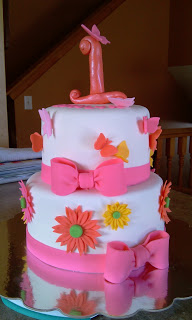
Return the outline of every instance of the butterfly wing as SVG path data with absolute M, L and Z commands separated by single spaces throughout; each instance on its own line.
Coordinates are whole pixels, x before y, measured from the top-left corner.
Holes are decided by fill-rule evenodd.
M 159 137 L 162 131 L 161 126 L 159 126 L 157 130 L 153 133 L 149 135 L 149 146 L 151 150 L 155 151 L 157 147 L 157 140 Z
M 154 153 L 154 151 L 152 150 L 150 150 L 150 167 L 153 167 L 153 157 L 152 157 Z
M 127 146 L 126 141 L 122 141 L 118 146 L 117 149 L 118 150 L 116 155 L 115 153 L 115 156 L 123 160 L 123 161 L 128 163 L 128 160 L 127 159 L 129 155 L 129 150 Z
M 154 117 L 147 119 L 147 132 L 149 133 L 153 133 L 157 130 L 160 118 L 158 117 Z
M 105 145 L 109 143 L 109 140 L 105 137 L 103 133 L 100 133 L 100 134 L 96 141 L 94 145 L 94 148 L 97 150 L 101 150 Z
M 109 157 L 114 155 L 118 152 L 117 148 L 112 145 L 108 144 L 106 145 L 101 149 L 100 153 L 102 157 Z
M 100 36 L 100 32 L 96 25 L 95 24 L 92 26 L 92 30 L 90 31 L 94 32 L 92 33 L 98 36 Z
M 38 152 L 42 150 L 43 148 L 43 137 L 38 133 L 36 132 L 30 135 L 30 139 L 32 144 L 32 149 L 34 152 Z

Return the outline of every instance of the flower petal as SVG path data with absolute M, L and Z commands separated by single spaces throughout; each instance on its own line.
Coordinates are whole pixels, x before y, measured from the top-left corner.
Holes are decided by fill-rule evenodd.
M 83 234 L 82 239 L 88 246 L 89 246 L 94 249 L 95 249 L 95 246 L 93 241 L 91 237 L 84 235 Z

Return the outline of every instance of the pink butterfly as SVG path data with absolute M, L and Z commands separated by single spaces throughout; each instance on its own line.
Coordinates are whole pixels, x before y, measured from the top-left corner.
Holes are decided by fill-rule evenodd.
M 43 135 L 47 134 L 48 139 L 52 134 L 52 122 L 49 114 L 47 110 L 43 108 L 42 110 L 38 110 L 39 113 L 42 121 L 44 122 L 43 127 Z
M 145 134 L 149 133 L 153 133 L 157 130 L 160 118 L 158 117 L 153 117 L 148 119 L 147 116 L 144 116 L 143 119 L 143 131 Z
M 108 98 L 109 101 L 116 106 L 121 108 L 128 107 L 132 106 L 135 102 L 135 97 L 131 98 L 124 98 L 126 99 L 118 98 Z
M 106 37 L 100 35 L 100 31 L 99 30 L 95 24 L 93 25 L 91 30 L 89 30 L 86 26 L 82 24 L 81 27 L 91 36 L 95 39 L 99 41 L 103 44 L 105 44 L 105 45 L 109 43 L 110 45 L 110 43 L 106 38 Z

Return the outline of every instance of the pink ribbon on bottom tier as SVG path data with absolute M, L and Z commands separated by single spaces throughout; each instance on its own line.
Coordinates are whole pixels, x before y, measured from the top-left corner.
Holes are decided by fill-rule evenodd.
M 132 271 L 144 266 L 147 262 L 157 269 L 164 269 L 169 267 L 169 234 L 164 231 L 154 231 L 148 234 L 148 235 L 143 243 L 133 248 L 129 248 L 125 243 L 118 241 L 109 242 L 107 246 L 107 250 L 106 254 L 85 254 L 81 255 L 75 252 L 71 253 L 67 253 L 66 251 L 60 249 L 56 249 L 46 245 L 38 241 L 31 236 L 27 229 L 27 247 L 30 252 L 39 259 L 44 262 L 57 268 L 74 271 L 92 273 L 104 273 L 104 278 L 111 283 L 121 283 L 127 279 Z

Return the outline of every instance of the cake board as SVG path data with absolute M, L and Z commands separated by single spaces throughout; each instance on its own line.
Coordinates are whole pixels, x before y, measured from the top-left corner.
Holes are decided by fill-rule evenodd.
M 27 267 L 27 263 L 29 263 L 31 268 L 37 264 L 36 258 L 26 260 L 25 233 L 25 226 L 21 220 L 22 214 L 18 214 L 12 219 L 0 222 L 0 229 L 6 235 L 7 243 L 2 241 L 1 242 L 1 256 L 2 260 L 0 264 L 0 272 L 3 280 L 0 284 L 0 295 L 4 304 L 9 308 L 25 315 L 30 316 L 36 319 L 59 319 L 63 318 L 72 319 L 89 319 L 97 315 L 103 315 L 112 318 L 129 318 L 141 310 L 156 312 L 164 310 L 170 307 L 173 303 L 175 299 L 184 299 L 190 297 L 192 294 L 191 290 L 192 286 L 191 265 L 192 264 L 189 253 L 192 233 L 188 224 L 181 221 L 172 219 L 172 220 L 167 227 L 167 231 L 170 235 L 170 267 L 168 272 L 167 295 L 156 304 L 153 308 L 149 306 L 139 305 L 138 299 L 137 304 L 137 308 L 131 308 L 126 312 L 121 315 L 115 315 L 108 312 L 102 312 L 96 309 L 94 313 L 84 316 L 77 316 L 66 314 L 57 308 L 46 309 L 42 306 L 36 308 L 26 304 L 26 301 L 24 302 L 19 290 L 20 286 L 21 276 Z M 52 275 L 53 267 L 46 265 L 48 271 L 46 271 L 46 276 L 53 279 Z M 41 269 L 43 263 L 37 259 L 39 264 L 37 267 L 38 276 L 42 274 Z M 118 295 L 111 295 L 113 303 L 118 297 Z M 127 299 L 129 299 L 129 293 L 127 292 Z M 133 296 L 130 298 L 134 301 L 135 297 Z M 151 286 L 151 282 L 146 285 Z M 66 272 L 60 269 L 60 272 Z M 76 276 L 78 273 L 74 273 Z
M 21 300 L 11 299 L 9 299 L 1 297 L 1 299 L 5 306 L 11 309 L 16 312 L 29 317 L 40 320 L 59 320 L 63 318 L 64 318 L 67 320 L 76 319 L 74 318 L 70 318 L 66 316 L 65 316 L 58 311 L 43 312 L 39 312 L 35 310 L 33 310 L 23 304 Z M 83 318 L 87 320 L 91 319 L 91 317 L 89 318 Z

